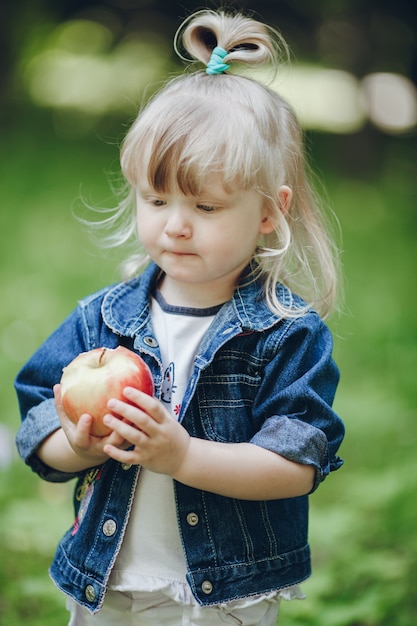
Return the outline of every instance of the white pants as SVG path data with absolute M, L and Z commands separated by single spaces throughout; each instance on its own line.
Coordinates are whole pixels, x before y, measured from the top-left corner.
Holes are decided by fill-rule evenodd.
M 276 626 L 279 612 L 279 600 L 265 600 L 244 608 L 233 608 L 233 602 L 230 608 L 218 607 L 185 606 L 175 602 L 160 592 L 123 593 L 115 591 L 109 591 L 102 609 L 94 615 L 68 598 L 67 607 L 71 614 L 69 626 L 218 626 L 226 625 L 243 626 Z

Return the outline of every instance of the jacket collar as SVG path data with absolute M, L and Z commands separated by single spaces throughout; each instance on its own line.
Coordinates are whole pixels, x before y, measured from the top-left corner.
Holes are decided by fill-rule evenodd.
M 105 324 L 118 335 L 134 337 L 149 323 L 150 317 L 149 298 L 161 269 L 152 262 L 142 274 L 129 281 L 117 284 L 109 289 L 102 302 L 102 314 Z M 221 310 L 223 324 L 238 324 L 242 330 L 260 331 L 270 327 L 278 322 L 279 318 L 268 307 L 265 300 L 262 281 L 258 279 L 249 279 L 249 267 L 241 280 L 230 301 L 224 304 Z M 276 287 L 278 297 L 287 307 L 296 304 L 293 294 L 284 286 L 280 284 Z

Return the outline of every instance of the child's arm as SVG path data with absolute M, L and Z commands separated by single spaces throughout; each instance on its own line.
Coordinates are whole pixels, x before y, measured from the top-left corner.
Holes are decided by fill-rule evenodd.
M 38 458 L 46 465 L 58 471 L 71 474 L 80 472 L 100 464 L 108 459 L 107 455 L 77 454 L 71 446 L 63 428 L 61 427 L 50 435 L 41 445 L 37 451 Z M 80 423 L 89 416 L 83 416 L 79 423 L 81 429 L 84 430 L 85 425 Z
M 250 500 L 263 500 L 289 498 L 308 494 L 313 489 L 315 470 L 313 466 L 297 464 L 272 451 L 250 443 L 241 443 L 229 444 L 190 438 L 188 449 L 183 462 L 172 477 L 189 486 L 234 498 Z
M 194 438 L 177 422 L 170 415 L 159 401 L 131 388 L 126 388 L 125 392 L 126 398 L 136 406 L 113 400 L 108 404 L 133 425 L 131 425 L 109 415 L 105 419 L 107 424 L 123 439 L 128 441 L 135 447 L 130 450 L 121 450 L 108 443 L 104 447 L 104 451 L 111 457 L 118 461 L 131 464 L 140 464 L 154 472 L 166 474 L 182 483 L 195 488 L 234 498 L 252 500 L 262 500 L 295 497 L 309 493 L 313 487 L 315 471 L 312 466 L 295 463 L 269 450 L 250 443 L 222 443 Z

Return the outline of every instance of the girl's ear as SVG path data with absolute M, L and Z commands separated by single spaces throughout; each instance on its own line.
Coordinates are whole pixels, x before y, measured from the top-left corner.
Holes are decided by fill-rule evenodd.
M 274 221 L 271 215 L 270 211 L 268 211 L 263 217 L 261 222 L 260 224 L 259 233 L 264 235 L 272 233 L 275 230 Z
M 284 185 L 279 188 L 278 193 L 278 205 L 280 210 L 285 217 L 289 209 L 292 197 L 292 189 L 285 185 Z
M 284 217 L 286 215 L 289 209 L 292 197 L 292 189 L 285 185 L 284 185 L 279 188 L 277 197 L 277 201 L 278 207 Z M 260 234 L 269 234 L 274 231 L 276 226 L 277 218 L 273 216 L 271 210 L 269 210 L 262 220 L 260 227 Z

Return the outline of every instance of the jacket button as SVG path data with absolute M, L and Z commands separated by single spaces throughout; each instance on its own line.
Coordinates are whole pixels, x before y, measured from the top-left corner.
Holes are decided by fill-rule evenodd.
M 187 522 L 190 526 L 195 526 L 199 523 L 199 519 L 198 515 L 194 512 L 192 512 L 188 514 L 186 518 Z
M 115 521 L 113 519 L 109 519 L 104 523 L 102 528 L 103 532 L 106 537 L 110 537 L 114 535 L 116 531 L 117 526 Z
M 156 339 L 154 337 L 150 336 L 145 336 L 143 340 L 146 345 L 150 347 L 154 348 L 158 347 L 158 343 Z
M 125 471 L 126 471 L 130 470 L 132 466 L 131 464 L 121 463 L 121 469 Z
M 207 580 L 203 582 L 201 587 L 203 592 L 203 593 L 207 594 L 207 595 L 211 593 L 213 589 L 213 586 L 211 582 Z
M 90 602 L 94 602 L 95 598 L 96 598 L 96 594 L 95 590 L 93 586 L 89 584 L 85 589 L 85 595 L 86 599 Z

